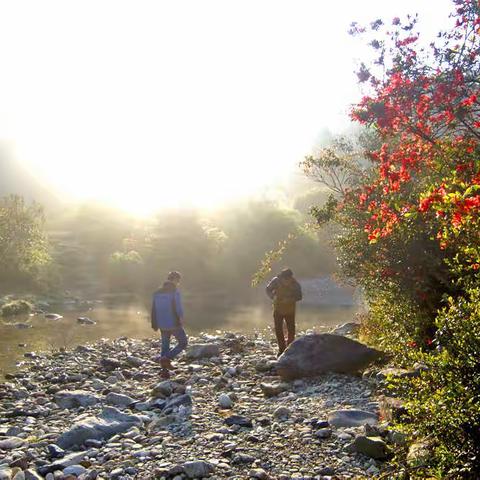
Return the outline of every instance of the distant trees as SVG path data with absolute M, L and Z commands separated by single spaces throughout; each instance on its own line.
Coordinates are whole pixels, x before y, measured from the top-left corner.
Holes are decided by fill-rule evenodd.
M 45 220 L 42 207 L 35 203 L 27 204 L 22 196 L 10 195 L 0 199 L 0 281 L 3 285 L 7 282 L 11 285 L 18 286 L 25 282 L 30 283 L 35 282 L 40 276 L 42 267 L 46 266 L 50 261 L 48 242 L 44 227 Z

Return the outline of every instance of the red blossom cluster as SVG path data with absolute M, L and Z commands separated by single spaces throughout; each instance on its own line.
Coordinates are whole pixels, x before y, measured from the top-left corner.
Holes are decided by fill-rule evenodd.
M 362 124 L 374 126 L 384 140 L 382 147 L 368 155 L 377 163 L 377 177 L 371 185 L 364 186 L 358 193 L 358 206 L 371 214 L 364 228 L 370 243 L 389 235 L 408 213 L 427 215 L 433 212 L 436 219 L 441 223 L 440 232 L 446 224 L 458 229 L 473 216 L 480 214 L 480 195 L 472 186 L 477 185 L 480 174 L 480 89 L 479 85 L 480 63 L 477 59 L 480 51 L 480 7 L 477 1 L 457 0 L 456 23 L 454 28 L 442 37 L 445 43 L 442 49 L 433 45 L 433 55 L 428 63 L 418 59 L 414 48 L 419 38 L 407 29 L 407 37 L 397 32 L 390 56 L 396 60 L 382 81 L 376 78 L 363 66 L 362 80 L 370 79 L 372 94 L 365 96 L 352 110 L 351 117 Z M 417 201 L 404 193 L 412 191 L 412 184 L 417 185 Z M 400 20 L 394 19 L 394 23 L 401 30 Z M 418 188 L 421 179 L 426 189 Z

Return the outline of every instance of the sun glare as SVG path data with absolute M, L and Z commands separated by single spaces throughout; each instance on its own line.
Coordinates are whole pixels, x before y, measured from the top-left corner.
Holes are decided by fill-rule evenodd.
M 206 207 L 254 194 L 290 172 L 313 145 L 321 128 L 340 129 L 346 126 L 348 106 L 358 95 L 354 74 L 355 60 L 363 47 L 345 33 L 351 20 L 367 21 L 379 15 L 387 17 L 418 9 L 437 28 L 435 17 L 448 10 L 449 0 L 438 2 L 433 13 L 430 2 L 356 2 L 322 2 L 252 1 L 232 2 L 208 1 L 136 2 L 113 1 L 72 3 L 63 1 L 27 2 L 2 2 L 0 25 L 0 61 L 6 74 L 0 78 L 0 125 L 6 124 L 0 136 L 14 145 L 16 156 L 51 187 L 74 198 L 95 198 L 139 214 L 163 207 L 191 206 Z

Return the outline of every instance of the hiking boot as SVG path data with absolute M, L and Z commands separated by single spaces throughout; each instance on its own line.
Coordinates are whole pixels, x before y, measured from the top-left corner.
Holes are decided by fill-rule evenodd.
M 170 371 L 166 369 L 162 368 L 160 372 L 160 378 L 165 379 L 170 379 L 171 375 L 170 376 Z
M 161 367 L 167 370 L 173 370 L 174 368 L 171 363 L 171 361 L 170 359 L 166 357 L 162 357 L 160 360 Z

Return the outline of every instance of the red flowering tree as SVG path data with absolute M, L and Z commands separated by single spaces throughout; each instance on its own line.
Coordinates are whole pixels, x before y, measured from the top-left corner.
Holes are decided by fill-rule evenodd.
M 437 448 L 432 460 L 441 471 L 466 476 L 480 469 L 480 309 L 478 305 L 480 293 L 480 7 L 478 0 L 453 0 L 452 29 L 439 34 L 435 43 L 426 46 L 417 30 L 417 17 L 409 17 L 406 23 L 397 18 L 387 24 L 378 19 L 367 28 L 352 24 L 352 35 L 368 35 L 374 55 L 371 62 L 361 65 L 357 77 L 367 93 L 352 110 L 352 118 L 375 134 L 377 146 L 364 148 L 364 155 L 370 164 L 355 177 L 349 177 L 349 184 L 335 195 L 324 208 L 312 210 L 318 221 L 335 220 L 338 230 L 335 242 L 343 273 L 364 287 L 370 311 L 364 327 L 366 338 L 393 352 L 402 353 L 398 358 L 405 363 L 421 360 L 431 368 L 418 379 L 402 381 L 400 388 L 409 402 L 407 406 L 414 421 L 411 431 L 435 437 Z M 306 173 L 315 174 L 315 170 L 336 167 L 325 152 L 304 162 Z

